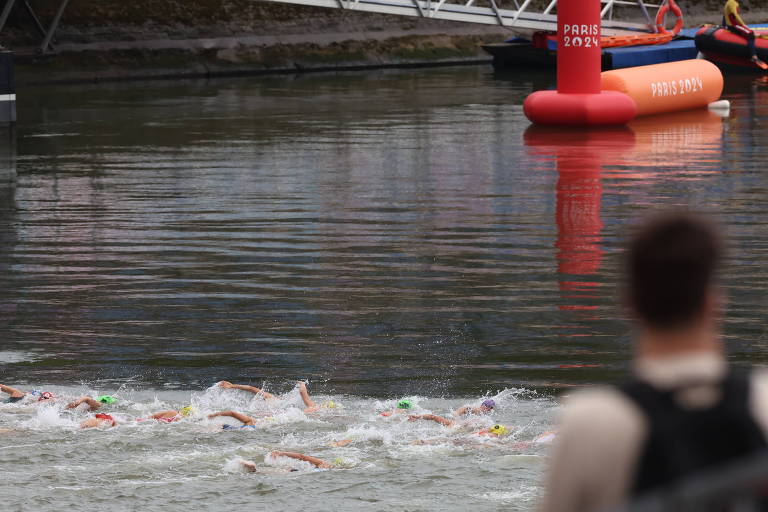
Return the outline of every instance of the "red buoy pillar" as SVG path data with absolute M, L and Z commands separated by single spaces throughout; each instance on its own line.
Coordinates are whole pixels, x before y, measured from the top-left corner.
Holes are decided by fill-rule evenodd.
M 524 103 L 524 113 L 534 124 L 553 125 L 601 125 L 624 124 L 634 118 L 636 111 L 635 101 L 627 95 L 616 91 L 601 91 L 601 33 L 600 0 L 558 0 L 557 91 L 537 91 L 528 96 Z

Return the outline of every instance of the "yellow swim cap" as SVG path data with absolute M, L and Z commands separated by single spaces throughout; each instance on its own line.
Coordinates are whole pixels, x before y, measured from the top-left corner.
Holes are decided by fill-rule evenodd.
M 343 462 L 343 460 L 340 456 L 332 461 L 332 465 L 334 466 L 338 466 L 342 464 Z
M 182 408 L 179 411 L 182 416 L 186 417 L 196 412 L 196 409 L 192 406 L 186 406 Z
M 498 424 L 495 425 L 489 429 L 489 432 L 498 436 L 503 436 L 507 434 L 507 430 L 505 426 Z
M 335 409 L 337 406 L 337 404 L 331 400 L 328 400 L 322 404 L 323 407 L 331 409 Z

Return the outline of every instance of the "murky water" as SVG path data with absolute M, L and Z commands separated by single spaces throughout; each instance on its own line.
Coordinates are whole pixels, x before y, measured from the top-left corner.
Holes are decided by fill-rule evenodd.
M 629 329 L 618 306 L 616 283 L 622 235 L 630 221 L 655 206 L 690 205 L 715 211 L 727 226 L 733 250 L 726 278 L 730 291 L 726 335 L 734 362 L 766 363 L 765 311 L 768 179 L 764 176 L 768 83 L 747 77 L 728 80 L 726 96 L 734 105 L 726 120 L 704 111 L 637 121 L 625 129 L 567 133 L 529 128 L 519 105 L 532 88 L 546 87 L 550 78 L 495 75 L 488 67 L 211 81 L 37 88 L 20 92 L 15 148 L 18 183 L 0 197 L 0 311 L 3 317 L 0 382 L 72 397 L 84 392 L 120 394 L 117 429 L 81 432 L 74 427 L 88 415 L 30 403 L 0 406 L 0 446 L 3 497 L 11 510 L 60 510 L 67 507 L 159 510 L 216 509 L 239 506 L 287 510 L 465 510 L 530 509 L 535 501 L 544 447 L 519 445 L 552 427 L 557 389 L 577 384 L 613 381 L 625 375 L 631 350 Z M 456 429 L 377 416 L 400 396 L 413 396 L 420 410 L 446 414 L 459 405 L 494 395 L 500 405 L 493 415 Z M 282 473 L 283 460 L 263 459 L 273 449 L 301 451 L 340 462 L 338 470 Z M 222 432 L 205 415 L 223 407 L 274 417 L 255 431 Z M 208 387 L 221 379 L 264 386 L 285 397 L 272 406 Z M 302 414 L 294 380 L 309 379 L 311 392 L 344 406 L 314 415 Z M 132 421 L 153 411 L 190 403 L 199 404 L 197 417 L 169 425 Z M 481 439 L 470 431 L 494 421 L 521 428 L 500 442 Z M 256 461 L 262 473 L 239 473 L 238 458 Z M 328 442 L 350 435 L 356 441 L 346 448 L 328 447 Z

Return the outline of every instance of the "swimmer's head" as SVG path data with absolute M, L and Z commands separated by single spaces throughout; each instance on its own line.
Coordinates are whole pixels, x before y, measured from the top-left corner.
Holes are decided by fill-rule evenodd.
M 96 400 L 102 403 L 107 404 L 112 404 L 118 401 L 115 397 L 107 395 L 98 396 Z
M 500 424 L 496 424 L 489 429 L 489 433 L 501 437 L 507 434 L 507 428 L 504 426 Z
M 408 399 L 401 399 L 397 404 L 397 408 L 400 409 L 407 410 L 412 408 L 412 404 L 410 400 Z
M 107 414 L 100 413 L 95 415 L 95 418 L 105 421 L 109 421 L 111 424 L 111 426 L 115 426 L 116 422 L 112 416 L 108 414 Z
M 195 413 L 197 411 L 196 410 L 193 406 L 189 405 L 191 406 L 186 406 L 180 409 L 179 412 L 183 417 L 187 417 Z
M 494 409 L 496 405 L 494 400 L 492 399 L 485 399 L 480 406 L 480 409 L 486 412 Z
M 38 402 L 52 400 L 56 397 L 50 392 L 45 392 L 39 393 Z
M 230 430 L 235 428 L 235 427 L 229 424 L 224 424 L 221 426 L 222 430 Z
M 334 459 L 331 464 L 333 466 L 339 466 L 343 464 L 343 460 L 341 457 L 337 457 L 339 458 Z
M 333 401 L 331 400 L 327 400 L 329 401 L 325 401 L 322 405 L 322 407 L 330 409 L 334 409 L 337 408 L 337 404 Z

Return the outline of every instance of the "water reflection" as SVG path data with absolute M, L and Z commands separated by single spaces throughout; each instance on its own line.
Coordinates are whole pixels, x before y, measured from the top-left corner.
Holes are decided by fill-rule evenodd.
M 16 187 L 16 131 L 14 125 L 0 125 L 0 290 L 8 289 L 13 286 L 13 264 L 11 256 L 15 249 L 18 241 L 17 222 L 17 207 L 15 199 Z M 0 320 L 6 325 L 13 323 L 15 313 L 18 306 L 17 302 L 0 299 Z M 0 358 L 0 366 L 3 362 Z
M 518 104 L 530 90 L 529 78 L 505 78 L 474 68 L 281 79 L 124 85 L 44 90 L 21 103 L 27 124 L 20 137 L 21 162 L 15 219 L 0 219 L 18 231 L 12 252 L 0 255 L 3 264 L 13 265 L 13 279 L 0 292 L 1 302 L 22 304 L 5 338 L 15 351 L 45 346 L 50 357 L 13 365 L 14 375 L 23 376 L 27 368 L 54 380 L 131 377 L 195 387 L 228 376 L 230 380 L 285 379 L 288 375 L 327 380 L 336 391 L 387 396 L 419 389 L 448 394 L 472 394 L 503 386 L 554 386 L 610 380 L 624 372 L 628 335 L 615 296 L 620 231 L 634 215 L 661 204 L 721 204 L 740 220 L 745 248 L 740 252 L 742 283 L 754 278 L 755 225 L 763 218 L 760 162 L 763 152 L 730 128 L 750 133 L 743 120 L 723 122 L 705 111 L 639 120 L 623 131 L 562 133 L 529 129 Z M 758 302 L 740 295 L 736 312 L 744 318 L 757 316 Z M 736 112 L 750 108 L 749 95 L 733 99 Z M 721 170 L 732 159 L 732 174 Z
M 715 162 L 721 153 L 723 125 L 721 117 L 705 109 L 637 119 L 627 127 L 585 130 L 532 126 L 523 134 L 525 143 L 533 157 L 545 162 L 554 158 L 557 175 L 555 221 L 558 231 L 556 247 L 561 298 L 559 308 L 563 310 L 590 311 L 598 309 L 600 281 L 590 278 L 599 274 L 604 251 L 602 247 L 602 232 L 604 225 L 601 214 L 604 180 L 620 179 L 614 187 L 638 187 L 652 182 L 664 171 L 663 166 L 677 163 L 697 161 L 701 164 Z M 700 178 L 714 172 L 696 168 L 680 173 L 681 178 L 688 176 Z
M 601 284 L 590 277 L 599 273 L 603 252 L 601 245 L 603 222 L 601 218 L 602 183 L 601 172 L 604 166 L 620 165 L 627 151 L 635 146 L 635 136 L 633 131 L 625 128 L 579 130 L 549 127 L 532 126 L 525 132 L 524 141 L 534 155 L 555 159 L 558 177 L 556 189 L 556 212 L 555 219 L 558 234 L 556 242 L 559 282 L 561 297 L 560 309 L 585 311 L 597 309 L 595 302 L 598 297 L 595 290 Z

